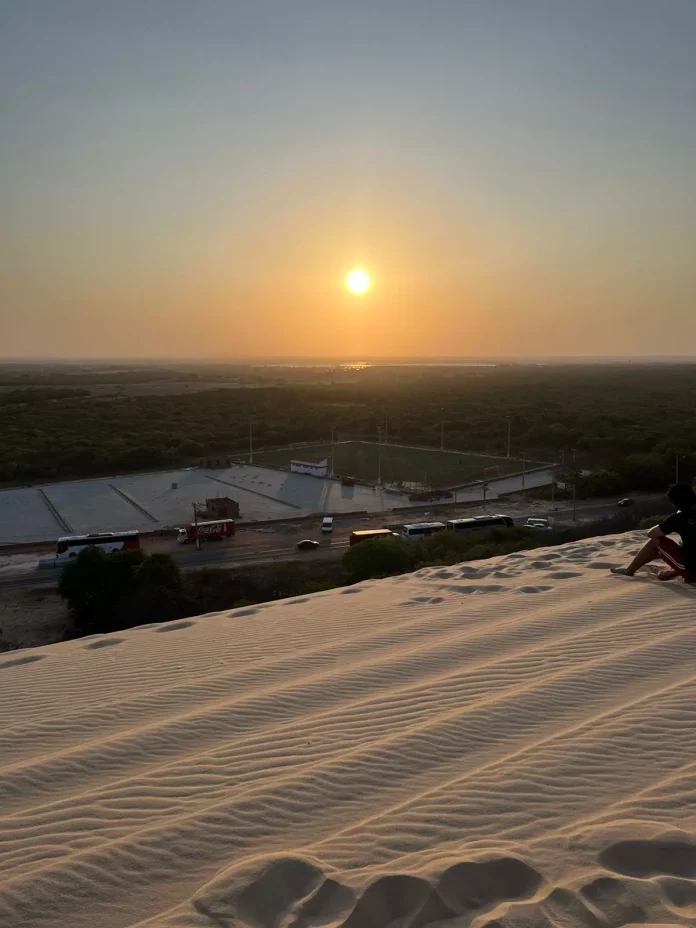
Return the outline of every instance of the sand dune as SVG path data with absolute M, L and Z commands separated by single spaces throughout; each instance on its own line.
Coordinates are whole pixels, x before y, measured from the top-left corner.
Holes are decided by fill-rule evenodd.
M 573 926 L 696 925 L 696 591 L 681 584 L 614 577 L 607 572 L 637 540 L 625 535 L 410 575 L 298 599 L 1 656 L 0 661 L 0 924 L 9 928 L 354 928 L 569 928 Z

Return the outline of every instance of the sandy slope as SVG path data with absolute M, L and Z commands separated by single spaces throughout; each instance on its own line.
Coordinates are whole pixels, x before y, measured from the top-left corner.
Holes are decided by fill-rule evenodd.
M 14 928 L 126 928 L 207 928 L 343 926 L 349 928 L 622 926 L 637 923 L 696 925 L 696 591 L 681 584 L 613 577 L 606 570 L 636 538 L 595 540 L 456 568 L 444 568 L 286 602 L 1 656 L 0 660 L 0 924 Z

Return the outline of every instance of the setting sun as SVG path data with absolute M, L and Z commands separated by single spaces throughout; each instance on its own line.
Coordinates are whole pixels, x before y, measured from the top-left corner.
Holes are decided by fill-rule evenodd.
M 347 289 L 352 293 L 358 295 L 365 293 L 370 288 L 370 278 L 363 270 L 357 269 L 353 269 L 348 275 L 345 282 Z

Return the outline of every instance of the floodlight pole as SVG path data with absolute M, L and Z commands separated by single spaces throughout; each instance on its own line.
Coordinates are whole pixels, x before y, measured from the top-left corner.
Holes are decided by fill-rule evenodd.
M 440 450 L 444 452 L 444 407 L 441 410 L 441 443 Z
M 253 445 L 252 422 L 252 417 L 250 413 L 249 418 L 249 463 L 253 465 Z
M 573 518 L 573 522 L 576 522 L 576 483 L 577 475 L 574 474 L 573 480 L 572 491 Z
M 195 542 L 196 550 L 200 550 L 200 540 L 198 530 L 198 514 L 195 502 L 192 503 L 194 515 L 195 537 Z
M 511 415 L 506 415 L 507 423 L 507 453 L 506 455 L 509 460 L 511 454 Z
M 381 432 L 381 428 L 378 431 L 378 486 L 382 486 L 381 465 L 382 449 Z

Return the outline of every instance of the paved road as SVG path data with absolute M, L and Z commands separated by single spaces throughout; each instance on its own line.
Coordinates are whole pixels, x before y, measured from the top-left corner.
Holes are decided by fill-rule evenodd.
M 172 556 L 182 570 L 228 568 L 245 565 L 252 566 L 282 562 L 327 559 L 337 559 L 349 545 L 348 539 L 333 541 L 314 551 L 298 551 L 294 545 L 275 549 L 267 549 L 263 552 L 255 551 L 240 552 L 231 546 L 223 549 L 210 550 L 207 546 L 199 551 L 175 552 Z M 31 569 L 24 568 L 16 571 L 0 574 L 0 585 L 9 586 L 34 586 L 53 583 L 57 583 L 60 576 L 61 567 L 38 570 L 34 565 Z
M 322 559 L 338 559 L 349 545 L 348 538 L 333 538 L 325 542 L 315 551 L 298 552 L 294 544 L 263 551 L 240 551 L 232 545 L 211 549 L 209 545 L 198 551 L 188 549 L 174 552 L 173 557 L 182 570 L 201 568 L 231 568 L 244 565 L 253 566 L 276 563 L 280 561 L 302 561 Z M 20 570 L 0 576 L 0 584 L 27 586 L 56 583 L 60 574 L 60 568 L 37 571 L 34 565 L 26 565 Z M 616 500 L 598 501 L 577 506 L 576 517 L 579 522 L 609 516 L 616 511 Z M 556 523 L 570 523 L 573 519 L 572 507 L 541 512 L 537 510 L 528 514 L 537 517 L 546 515 L 554 518 Z M 641 502 L 653 502 L 659 500 L 660 496 L 635 497 Z M 527 514 L 514 516 L 519 525 L 527 518 Z
M 585 521 L 600 518 L 604 518 L 622 510 L 617 510 L 616 501 L 611 501 L 597 501 L 587 504 L 579 502 L 577 506 L 577 521 Z M 555 511 L 549 510 L 545 515 L 553 517 L 557 522 L 573 522 L 573 509 L 568 506 L 567 501 L 563 501 L 563 509 Z M 664 499 L 664 495 L 634 494 L 634 498 L 638 504 L 652 504 Z M 669 503 L 665 501 L 666 512 L 670 507 Z

